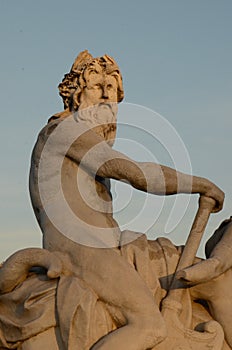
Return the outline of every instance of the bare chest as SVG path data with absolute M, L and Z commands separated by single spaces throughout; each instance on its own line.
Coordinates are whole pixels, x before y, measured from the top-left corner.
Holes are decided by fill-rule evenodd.
M 80 210 L 82 207 L 87 210 L 104 213 L 107 214 L 112 213 L 112 199 L 110 191 L 110 179 L 104 179 L 96 175 L 90 174 L 85 170 L 69 159 L 65 158 L 63 163 L 62 170 L 62 187 L 64 195 L 69 204 L 76 209 Z

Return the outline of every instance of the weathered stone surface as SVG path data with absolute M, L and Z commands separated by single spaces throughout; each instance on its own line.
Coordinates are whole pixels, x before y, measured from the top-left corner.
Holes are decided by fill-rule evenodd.
M 232 243 L 231 221 L 227 220 L 216 232 L 207 247 L 208 258 L 205 262 L 195 258 L 196 251 L 210 212 L 221 210 L 224 198 L 223 192 L 207 179 L 184 174 L 170 168 L 153 163 L 139 163 L 112 149 L 116 135 L 117 105 L 124 98 L 122 79 L 117 63 L 108 55 L 95 59 L 85 50 L 79 55 L 59 86 L 60 93 L 64 102 L 64 111 L 53 115 L 39 134 L 32 156 L 30 178 L 30 191 L 33 208 L 43 234 L 43 249 L 32 248 L 17 252 L 6 261 L 0 271 L 0 349 L 38 350 L 43 347 L 51 349 L 111 350 L 180 349 L 217 350 L 232 349 L 232 337 L 230 326 L 232 319 L 230 305 L 232 285 L 230 248 Z M 200 207 L 187 243 L 184 249 L 176 247 L 167 239 L 161 238 L 149 242 L 144 234 L 127 231 L 122 232 L 113 216 L 109 178 L 126 181 L 137 189 L 154 194 L 173 195 L 179 193 L 199 193 L 201 197 Z

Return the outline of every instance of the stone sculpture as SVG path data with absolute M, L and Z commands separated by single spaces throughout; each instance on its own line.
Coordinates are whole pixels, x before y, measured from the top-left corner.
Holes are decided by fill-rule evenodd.
M 208 243 L 206 249 L 207 259 L 203 261 L 195 257 L 198 244 L 210 213 L 222 210 L 224 195 L 220 189 L 207 179 L 184 174 L 167 167 L 152 163 L 139 163 L 112 149 L 116 134 L 117 105 L 123 98 L 122 78 L 116 62 L 108 55 L 95 59 L 86 51 L 79 54 L 72 67 L 59 86 L 60 93 L 64 102 L 64 111 L 53 115 L 40 133 L 32 154 L 30 178 L 30 191 L 33 208 L 43 234 L 43 248 L 30 248 L 17 252 L 7 259 L 0 270 L 0 349 L 36 350 L 44 347 L 52 349 L 108 350 L 183 349 L 206 349 L 221 350 L 232 349 L 232 335 L 230 329 L 232 318 L 230 303 L 232 285 L 231 266 L 232 226 L 230 219 L 223 222 Z M 113 217 L 109 178 L 125 181 L 137 189 L 158 195 L 171 195 L 179 193 L 200 193 L 199 210 L 185 248 L 175 246 L 165 238 L 160 238 L 155 241 L 148 241 L 145 235 L 128 231 L 121 231 Z

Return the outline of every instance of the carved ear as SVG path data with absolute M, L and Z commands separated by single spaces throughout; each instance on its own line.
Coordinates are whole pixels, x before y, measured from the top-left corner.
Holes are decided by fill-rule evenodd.
M 80 96 L 82 92 L 82 89 L 79 85 L 78 87 L 72 95 L 70 99 L 70 103 L 69 106 L 70 110 L 75 111 L 77 111 L 79 107 L 80 103 Z
M 80 71 L 86 63 L 92 60 L 93 60 L 93 56 L 87 51 L 89 50 L 84 50 L 78 55 L 73 64 L 71 70 L 72 71 L 76 73 L 79 73 Z
M 123 100 L 124 96 L 124 92 L 122 78 L 121 74 L 120 72 L 116 74 L 115 77 L 118 83 L 118 102 L 121 102 Z

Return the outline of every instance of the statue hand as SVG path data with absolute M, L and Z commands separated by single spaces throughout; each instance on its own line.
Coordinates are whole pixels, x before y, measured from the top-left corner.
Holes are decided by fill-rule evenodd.
M 220 211 L 223 207 L 224 199 L 225 195 L 223 191 L 213 183 L 210 181 L 204 178 L 202 191 L 199 193 L 202 195 L 212 198 L 216 201 L 216 205 L 213 210 L 212 212 L 215 213 Z
M 190 267 L 186 268 L 182 270 L 177 273 L 177 278 L 180 279 L 187 284 L 193 285 L 209 281 L 216 278 L 225 272 L 232 267 L 232 218 L 224 221 L 223 222 L 208 241 L 206 245 L 206 253 L 207 259 L 196 264 Z
M 184 269 L 177 272 L 176 277 L 186 284 L 191 286 L 194 285 L 206 282 L 215 278 L 222 274 L 224 272 L 221 266 L 220 261 L 216 258 L 210 258 L 206 260 L 204 260 L 190 267 Z

